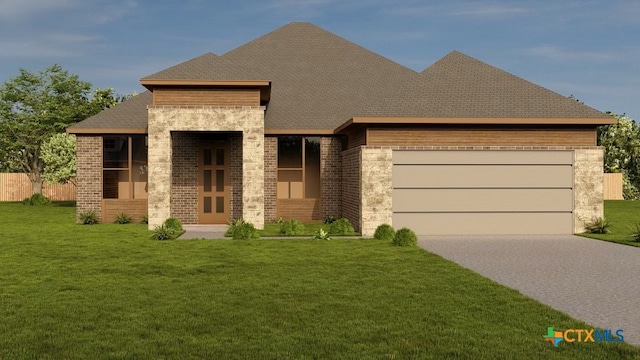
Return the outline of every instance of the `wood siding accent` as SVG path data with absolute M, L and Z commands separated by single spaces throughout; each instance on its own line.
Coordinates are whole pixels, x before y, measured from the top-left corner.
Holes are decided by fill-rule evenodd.
M 277 199 L 276 216 L 285 220 L 294 219 L 305 222 L 308 221 L 318 221 L 322 220 L 322 212 L 321 199 L 310 198 L 310 199 Z
M 33 195 L 31 182 L 26 173 L 0 173 L 0 201 L 4 202 L 21 201 Z M 53 201 L 76 201 L 76 186 L 71 183 L 63 184 L 49 184 L 45 181 L 43 184 L 42 193 Z
M 210 106 L 260 106 L 260 90 L 256 88 L 231 89 L 217 88 L 158 88 L 153 91 L 153 105 L 187 105 L 191 106 L 195 105 Z
M 604 200 L 624 200 L 623 193 L 623 173 L 604 173 Z
M 357 129 L 347 134 L 347 149 L 349 149 L 363 145 L 367 145 L 367 129 L 363 127 L 359 129 Z
M 132 217 L 132 222 L 139 222 L 148 211 L 147 203 L 147 199 L 102 199 L 102 216 L 101 218 L 103 223 L 109 223 L 114 221 L 117 214 L 124 213 Z
M 584 127 L 536 127 L 522 126 L 518 127 L 508 126 L 477 127 L 459 126 L 434 126 L 417 128 L 413 127 L 399 128 L 368 128 L 366 141 L 367 145 L 380 146 L 596 146 L 596 130 L 594 126 Z

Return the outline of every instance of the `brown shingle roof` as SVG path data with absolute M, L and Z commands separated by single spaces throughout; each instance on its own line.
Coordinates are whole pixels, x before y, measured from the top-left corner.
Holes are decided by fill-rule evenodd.
M 115 106 L 107 109 L 68 128 L 69 132 L 81 131 L 87 129 L 94 129 L 98 130 L 105 129 L 147 129 L 147 106 L 152 104 L 152 94 L 149 90 L 135 96 L 130 99 Z
M 353 117 L 397 117 L 482 118 L 606 118 L 605 114 L 458 52 L 454 51 L 420 73 L 416 72 L 309 23 L 291 23 L 220 56 L 209 53 L 148 76 L 142 80 L 268 80 L 272 82 L 271 96 L 265 116 L 265 129 L 334 129 Z M 135 124 L 139 126 L 143 120 L 139 117 L 143 113 L 146 128 L 146 104 L 139 100 L 136 105 L 145 109 L 131 109 L 134 104 L 123 103 L 115 108 L 128 107 L 121 112 L 106 111 L 75 126 L 83 127 L 94 124 L 104 128 L 103 122 L 113 122 L 117 125 Z M 136 117 L 127 122 L 121 117 L 125 114 Z

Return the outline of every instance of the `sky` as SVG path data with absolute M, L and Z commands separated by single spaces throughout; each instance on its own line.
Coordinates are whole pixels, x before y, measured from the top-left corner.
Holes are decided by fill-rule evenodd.
M 290 22 L 308 21 L 414 70 L 421 71 L 454 49 L 566 96 L 572 96 L 598 110 L 625 114 L 640 121 L 640 0 L 495 0 L 491 1 L 475 0 L 245 0 L 107 0 L 0 0 L 0 83 L 17 76 L 20 68 L 38 72 L 55 63 L 98 88 L 114 88 L 119 95 L 145 91 L 138 79 L 208 52 L 220 55 Z

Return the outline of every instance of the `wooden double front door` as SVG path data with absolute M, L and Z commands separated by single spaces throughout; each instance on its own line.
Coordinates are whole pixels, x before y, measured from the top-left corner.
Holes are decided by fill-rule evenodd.
M 229 219 L 230 209 L 230 191 L 229 150 L 226 142 L 206 142 L 200 144 L 198 151 L 198 224 L 225 224 Z

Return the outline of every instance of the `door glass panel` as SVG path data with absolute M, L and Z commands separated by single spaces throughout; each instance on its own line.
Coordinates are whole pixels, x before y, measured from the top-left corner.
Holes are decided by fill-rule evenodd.
M 206 192 L 211 192 L 212 190 L 212 170 L 204 170 L 204 174 L 203 185 L 203 191 Z
M 216 213 L 224 213 L 224 197 L 216 197 Z
M 224 165 L 224 149 L 216 149 L 216 165 Z
M 216 190 L 217 192 L 221 192 L 224 191 L 224 170 L 216 170 Z
M 203 199 L 204 207 L 203 212 L 206 213 L 211 213 L 212 211 L 212 198 L 210 197 L 204 197 Z
M 209 166 L 212 165 L 212 149 L 203 149 L 203 161 L 205 166 Z

